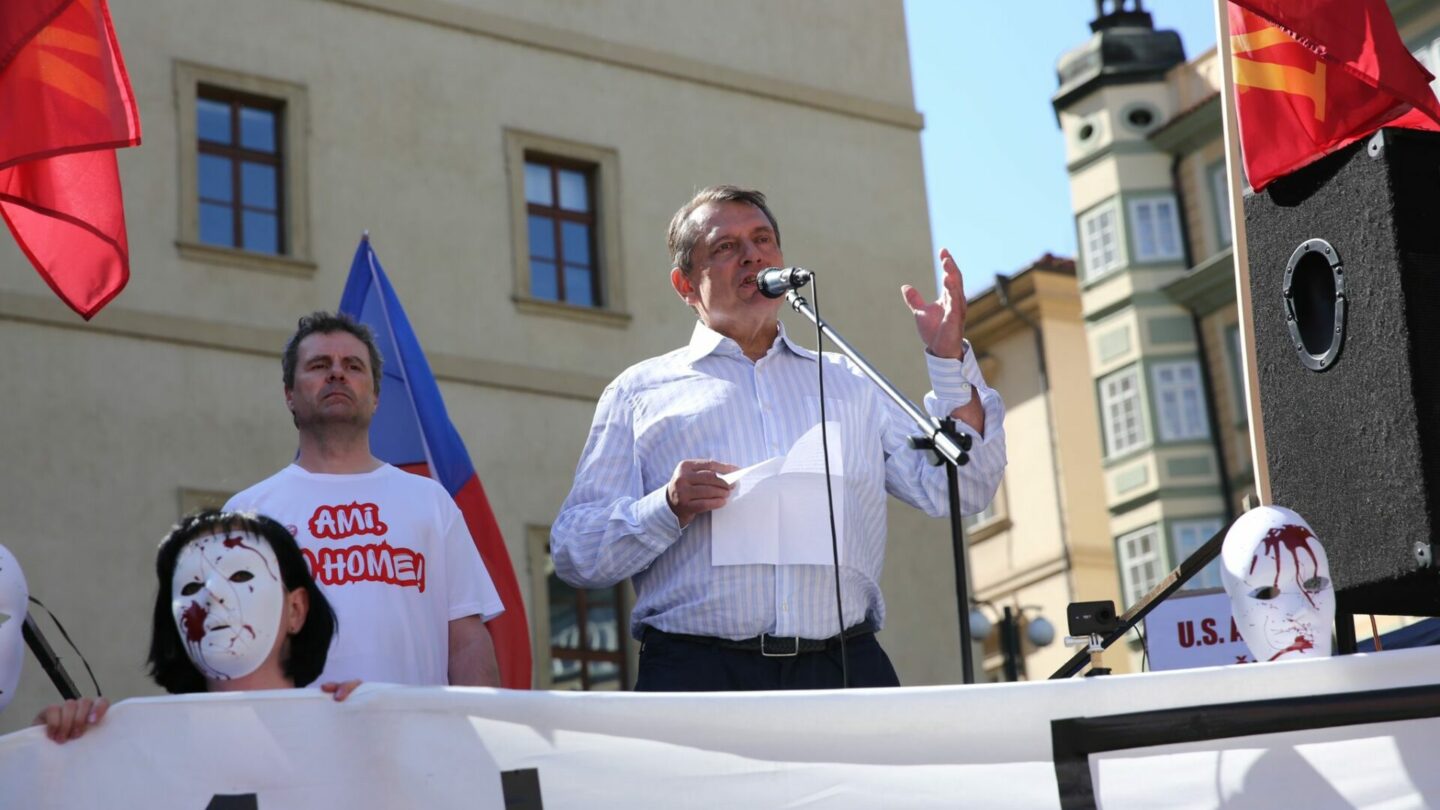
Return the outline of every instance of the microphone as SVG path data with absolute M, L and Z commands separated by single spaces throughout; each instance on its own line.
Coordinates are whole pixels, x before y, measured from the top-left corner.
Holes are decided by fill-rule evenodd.
M 794 267 L 784 268 L 772 267 L 764 270 L 757 276 L 756 283 L 761 294 L 768 298 L 779 298 L 785 295 L 788 291 L 800 288 L 810 283 L 812 276 L 812 272 L 801 267 Z

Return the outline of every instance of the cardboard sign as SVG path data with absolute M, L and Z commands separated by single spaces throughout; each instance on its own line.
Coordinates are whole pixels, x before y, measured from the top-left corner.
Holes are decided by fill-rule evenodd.
M 1250 652 L 1233 621 L 1229 597 L 1221 588 L 1178 593 L 1158 605 L 1144 620 L 1150 670 L 1157 671 L 1227 665 L 1253 662 Z

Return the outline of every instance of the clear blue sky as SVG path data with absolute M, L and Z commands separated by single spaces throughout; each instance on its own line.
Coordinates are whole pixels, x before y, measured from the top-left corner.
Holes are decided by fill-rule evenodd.
M 947 246 L 955 256 L 965 278 L 968 297 L 992 285 L 995 273 L 1014 273 L 1047 251 L 1074 257 L 1076 248 L 1062 140 L 1049 99 L 1058 87 L 1054 67 L 1061 53 L 1088 40 L 1096 6 L 1093 0 L 1040 0 L 1036 2 L 980 2 L 976 0 L 904 0 L 916 106 L 925 117 L 922 146 L 934 252 Z M 1178 30 L 1190 59 L 1215 45 L 1214 4 L 1211 0 L 1144 0 L 1157 28 Z

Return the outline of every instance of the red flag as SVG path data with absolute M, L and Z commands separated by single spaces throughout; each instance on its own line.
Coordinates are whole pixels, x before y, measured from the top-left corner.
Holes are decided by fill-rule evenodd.
M 1428 84 L 1433 78 L 1405 47 L 1384 0 L 1231 0 L 1229 13 L 1240 131 L 1246 173 L 1253 188 L 1259 190 L 1273 180 L 1361 138 L 1388 124 L 1440 130 L 1440 104 Z
M 24 253 L 53 290 L 87 321 L 122 290 L 129 276 L 129 259 L 119 174 L 113 149 L 140 143 L 139 117 L 105 0 L 30 0 L 8 4 L 0 18 L 0 211 Z

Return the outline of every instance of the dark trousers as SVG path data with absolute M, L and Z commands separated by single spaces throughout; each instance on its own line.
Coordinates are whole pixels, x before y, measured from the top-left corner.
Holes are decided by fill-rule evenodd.
M 823 651 L 804 653 L 791 657 L 767 657 L 756 651 L 732 649 L 648 631 L 645 635 L 639 659 L 639 671 L 635 690 L 641 691 L 734 691 L 809 689 L 838 689 L 842 687 L 840 645 L 836 642 Z M 850 687 L 895 687 L 900 685 L 892 663 L 871 632 L 846 640 Z

